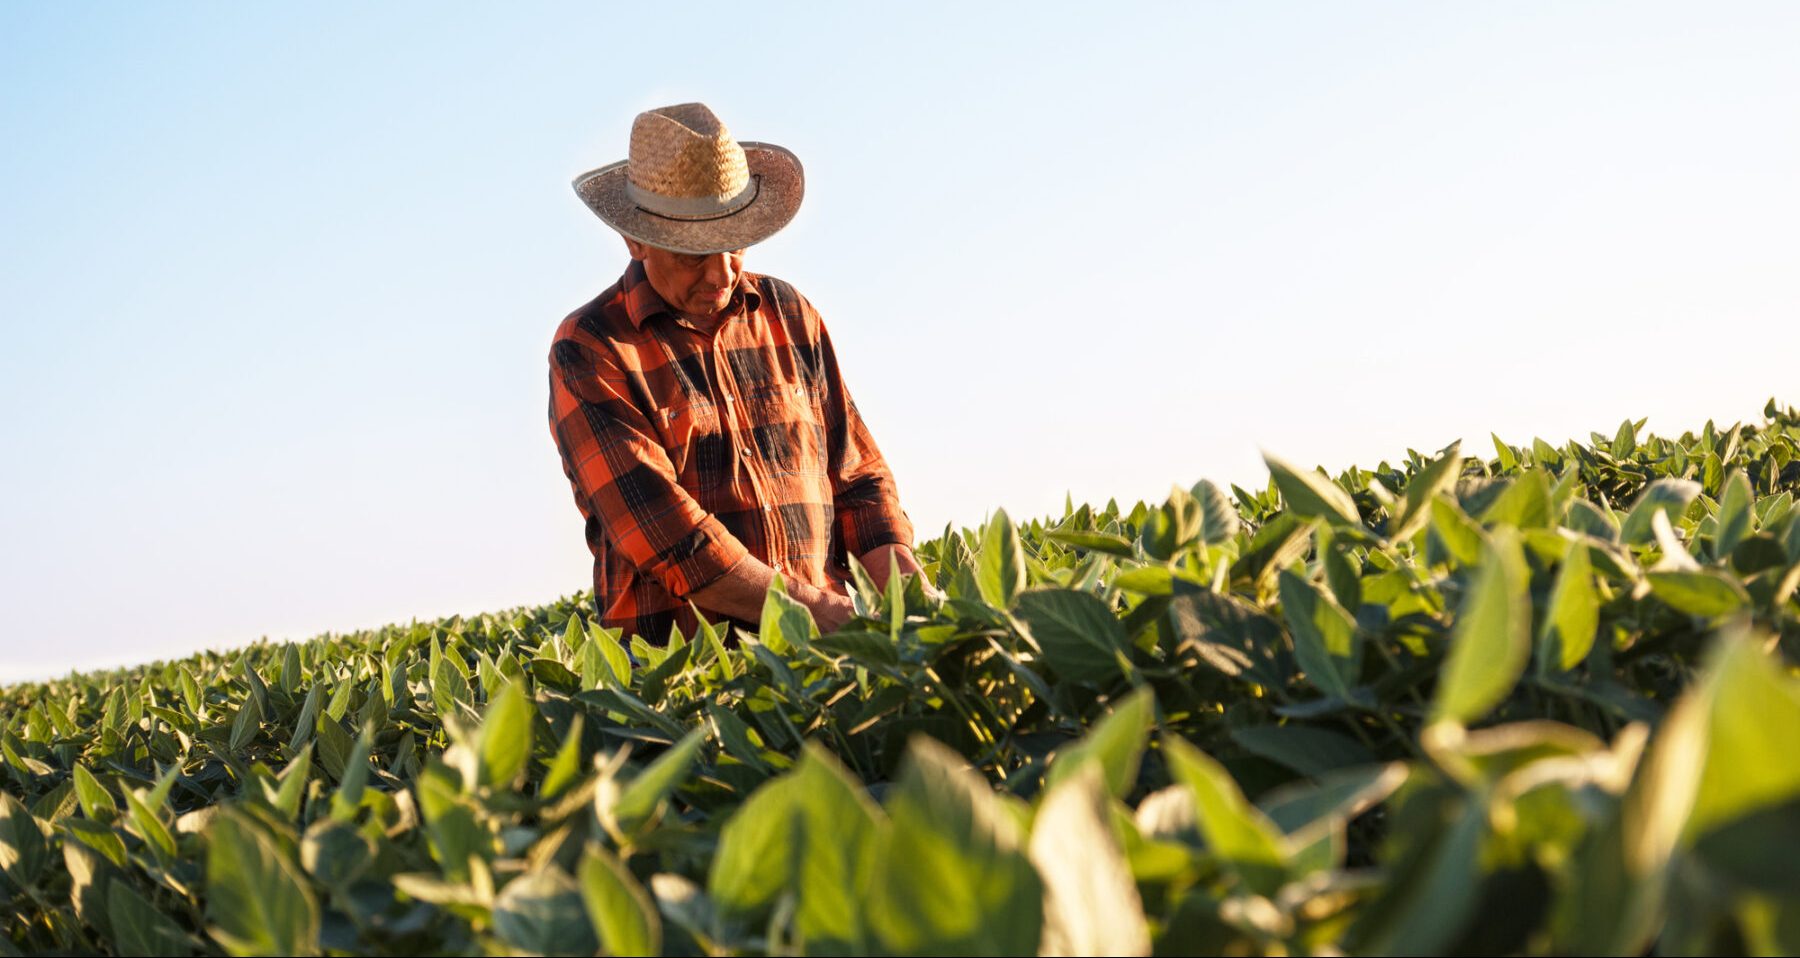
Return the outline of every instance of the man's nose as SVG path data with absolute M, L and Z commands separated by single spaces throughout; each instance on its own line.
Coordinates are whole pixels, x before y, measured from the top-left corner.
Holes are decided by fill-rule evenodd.
M 708 280 L 721 287 L 729 285 L 735 278 L 729 253 L 718 253 L 707 257 L 705 265 L 705 275 Z

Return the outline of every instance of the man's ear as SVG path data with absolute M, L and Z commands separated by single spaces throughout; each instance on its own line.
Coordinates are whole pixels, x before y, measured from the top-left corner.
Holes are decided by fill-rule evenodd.
M 645 245 L 627 236 L 620 234 L 626 245 L 630 254 L 631 258 L 639 260 L 644 259 Z

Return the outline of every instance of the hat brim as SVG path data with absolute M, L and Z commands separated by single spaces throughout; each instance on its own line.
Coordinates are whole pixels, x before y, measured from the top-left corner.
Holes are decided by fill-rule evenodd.
M 756 183 L 756 195 L 746 206 L 732 213 L 704 220 L 679 219 L 662 216 L 643 209 L 626 194 L 628 159 L 583 174 L 574 180 L 574 189 L 586 205 L 607 224 L 625 236 L 664 249 L 687 254 L 707 254 L 739 250 L 765 240 L 787 225 L 796 214 L 804 193 L 803 169 L 797 157 L 783 147 L 741 140 L 749 173 Z

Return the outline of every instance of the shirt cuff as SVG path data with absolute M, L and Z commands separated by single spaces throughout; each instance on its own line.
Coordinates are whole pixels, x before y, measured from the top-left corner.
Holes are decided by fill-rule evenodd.
M 847 554 L 860 558 L 880 546 L 896 544 L 912 547 L 914 530 L 909 518 L 896 505 L 886 502 L 875 502 L 848 508 L 839 514 L 839 526 Z
M 716 520 L 709 517 L 642 571 L 659 582 L 673 598 L 682 599 L 724 577 L 749 553 L 747 547 Z

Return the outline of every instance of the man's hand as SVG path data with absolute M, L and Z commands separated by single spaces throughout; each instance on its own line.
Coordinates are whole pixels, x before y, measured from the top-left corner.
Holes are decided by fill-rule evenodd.
M 688 598 L 702 610 L 721 613 L 749 622 L 760 620 L 768 591 L 776 571 L 753 556 L 746 555 L 723 577 L 689 594 Z M 853 616 L 853 606 L 848 595 L 830 593 L 802 581 L 789 579 L 785 581 L 787 594 L 808 608 L 821 632 L 828 633 L 841 628 Z

